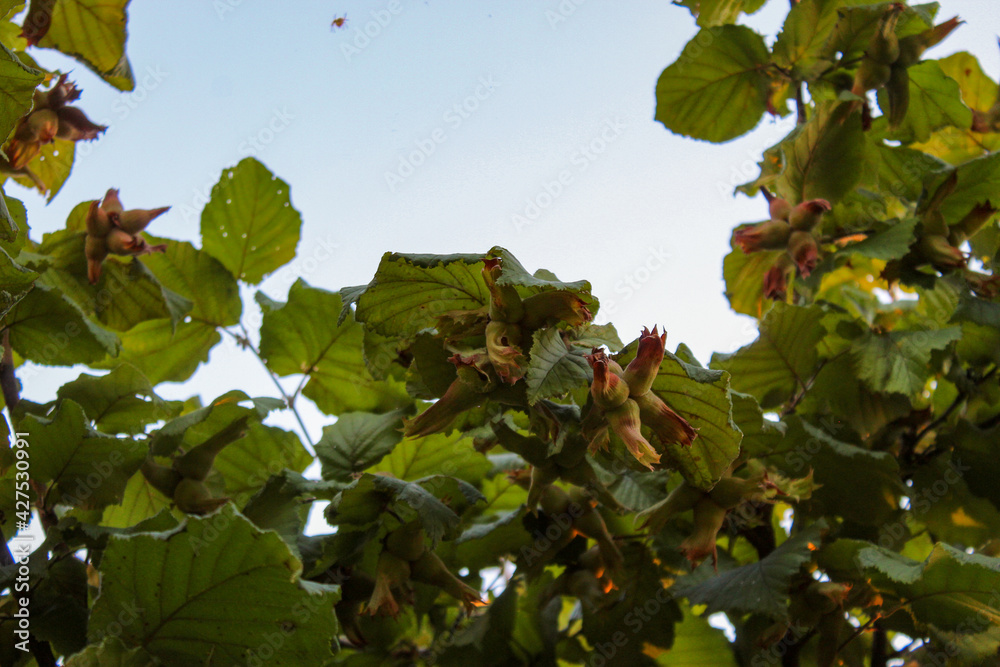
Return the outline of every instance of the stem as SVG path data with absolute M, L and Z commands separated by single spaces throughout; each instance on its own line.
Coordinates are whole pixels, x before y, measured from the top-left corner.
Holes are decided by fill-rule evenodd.
M 837 654 L 841 653 L 847 645 L 871 627 L 875 623 L 883 617 L 880 615 L 876 615 L 871 618 L 865 623 L 855 629 L 853 633 L 838 646 Z M 883 648 L 883 654 L 886 652 Z
M 776 540 L 771 522 L 771 518 L 773 510 L 773 506 L 769 504 L 754 504 L 761 521 L 760 524 L 752 528 L 744 530 L 739 533 L 753 546 L 761 560 L 774 551 L 776 547 Z
M 18 405 L 20 398 L 19 394 L 20 388 L 14 372 L 13 354 L 9 339 L 10 333 L 9 327 L 3 330 L 2 342 L 3 348 L 2 358 L 0 358 L 0 388 L 10 416 L 13 420 L 13 415 L 12 410 Z
M 807 113 L 804 101 L 801 82 L 796 82 L 795 98 L 797 115 L 797 124 L 800 125 L 807 123 Z M 793 0 L 792 4 L 794 7 L 795 1 Z
M 836 360 L 848 352 L 846 350 L 827 359 L 823 360 L 809 378 L 804 383 L 801 379 L 796 378 L 800 386 L 799 390 L 792 398 L 782 411 L 781 416 L 783 417 L 794 413 L 797 406 L 804 398 L 820 373 L 827 364 Z
M 19 386 L 15 375 L 12 351 L 9 340 L 9 328 L 4 328 L 2 338 L 3 351 L 0 360 L 0 387 L 8 412 L 11 422 L 13 422 L 13 408 L 19 403 Z M 15 562 L 4 535 L 0 527 L 0 540 L 3 544 L 3 548 L 0 552 L 0 566 L 8 566 Z M 12 425 L 9 429 L 11 433 L 16 432 Z
M 902 460 L 908 462 L 912 459 L 917 446 L 926 434 L 942 425 L 963 402 L 968 399 L 970 391 L 960 390 L 952 402 L 942 414 L 926 425 L 903 443 Z M 995 365 L 992 369 L 973 382 L 976 387 L 989 380 L 996 375 L 998 369 Z M 922 453 L 921 459 L 928 460 L 941 451 L 935 446 Z
M 888 656 L 888 643 L 887 632 L 881 623 L 876 623 L 872 640 L 871 655 L 871 667 L 886 667 Z
M 790 629 L 786 632 L 785 637 L 781 640 L 788 648 L 781 660 L 782 667 L 799 667 L 800 663 L 799 659 L 801 650 L 806 643 L 817 633 L 814 627 L 805 634 L 797 639 L 792 630 Z
M 290 397 L 280 383 L 276 375 L 268 367 L 257 349 L 252 343 L 249 338 L 249 334 L 244 325 L 240 323 L 240 329 L 242 332 L 242 337 L 237 335 L 225 328 L 221 327 L 219 328 L 232 337 L 239 344 L 252 351 L 254 355 L 259 361 L 279 392 L 287 407 L 293 414 L 299 426 L 305 440 L 314 454 L 315 450 L 315 445 L 311 438 L 300 414 L 295 406 L 294 398 Z
M 57 663 L 48 642 L 39 640 L 31 634 L 28 641 L 29 650 L 39 667 L 56 667 Z
M 992 417 L 989 418 L 978 424 L 977 423 L 977 427 L 984 430 L 988 430 L 1000 424 L 1000 412 Z

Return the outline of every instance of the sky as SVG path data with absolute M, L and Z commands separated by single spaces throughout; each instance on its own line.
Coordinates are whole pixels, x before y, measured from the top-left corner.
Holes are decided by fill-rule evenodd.
M 294 279 L 330 290 L 369 282 L 385 251 L 422 253 L 485 252 L 495 245 L 506 247 L 531 271 L 546 267 L 564 280 L 589 279 L 602 306 L 597 320 L 614 323 L 626 343 L 654 323 L 667 330 L 669 350 L 684 341 L 705 364 L 713 351 L 729 352 L 755 339 L 755 320 L 732 313 L 723 294 L 722 263 L 734 225 L 767 217 L 763 199 L 732 196 L 732 186 L 755 178 L 761 152 L 789 132 L 795 119 L 764 119 L 753 133 L 719 146 L 675 136 L 654 120 L 656 80 L 697 31 L 689 12 L 664 0 L 617 3 L 598 0 L 453 2 L 396 0 L 354 1 L 175 0 L 131 3 L 127 49 L 138 85 L 131 94 L 114 91 L 82 66 L 54 52 L 31 50 L 42 66 L 68 71 L 84 92 L 78 106 L 110 130 L 92 144 L 78 144 L 73 174 L 51 204 L 8 181 L 6 192 L 25 201 L 33 239 L 62 227 L 71 208 L 117 186 L 126 208 L 174 207 L 150 226 L 150 233 L 199 243 L 199 214 L 222 170 L 252 155 L 290 185 L 292 205 L 304 216 L 297 262 L 244 291 L 245 321 L 253 331 L 260 323 L 252 295 L 257 288 L 282 301 Z M 226 338 L 188 383 L 160 385 L 163 398 L 214 397 L 236 387 L 254 395 L 274 395 L 275 389 L 260 364 Z M 927 55 L 937 58 L 963 49 L 975 53 L 994 80 L 999 71 L 994 0 L 943 0 L 938 22 L 957 14 L 968 22 Z M 59 385 L 87 369 L 44 369 L 23 391 L 28 399 L 50 401 Z M 789 5 L 771 0 L 761 12 L 742 21 L 773 40 Z M 299 402 L 313 440 L 331 420 L 303 400 Z M 268 421 L 292 428 L 287 412 Z M 334 17 L 346 17 L 343 28 L 331 28 Z

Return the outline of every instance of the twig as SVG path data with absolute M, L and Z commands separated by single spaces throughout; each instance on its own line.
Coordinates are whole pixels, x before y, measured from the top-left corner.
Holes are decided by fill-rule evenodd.
M 888 659 L 888 651 L 889 647 L 887 633 L 881 623 L 876 623 L 874 634 L 872 639 L 871 656 L 871 667 L 886 667 Z
M 57 663 L 50 646 L 48 642 L 40 640 L 31 635 L 28 643 L 30 652 L 34 658 L 39 667 L 56 667 Z
M 315 445 L 310 436 L 302 418 L 295 405 L 294 399 L 288 395 L 276 376 L 266 364 L 256 347 L 249 341 L 249 333 L 243 324 L 240 322 L 240 328 L 243 334 L 242 336 L 236 334 L 221 326 L 220 329 L 229 335 L 243 347 L 250 350 L 259 361 L 278 390 L 287 407 L 293 414 L 299 426 L 303 436 L 313 452 L 315 451 Z
M 875 615 L 866 622 L 857 628 L 855 630 L 849 637 L 840 644 L 837 650 L 837 655 L 851 642 L 866 631 L 872 625 L 883 617 L 880 615 Z
M 2 358 L 0 358 L 0 388 L 10 416 L 13 421 L 13 410 L 19 402 L 20 398 L 19 394 L 20 388 L 14 372 L 13 354 L 9 339 L 10 335 L 10 328 L 4 328 L 2 337 L 3 351 Z
M 960 390 L 952 402 L 942 414 L 927 424 L 904 442 L 901 454 L 903 461 L 909 462 L 912 458 L 917 446 L 926 434 L 942 425 L 961 404 L 969 398 L 969 390 Z M 972 383 L 977 386 L 987 381 L 996 375 L 998 369 L 996 366 Z M 930 448 L 922 454 L 921 458 L 926 461 L 938 454 L 940 450 L 936 446 Z
M 807 123 L 807 112 L 803 97 L 802 86 L 802 82 L 796 82 L 795 97 L 797 116 L 797 124 L 800 125 Z M 794 7 L 794 0 L 792 2 Z

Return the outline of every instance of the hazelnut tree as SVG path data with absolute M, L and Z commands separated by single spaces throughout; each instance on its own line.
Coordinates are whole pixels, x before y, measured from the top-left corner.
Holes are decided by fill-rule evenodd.
M 0 525 L 9 547 L 0 554 L 0 662 L 11 665 L 516 665 L 777 665 L 996 665 L 1000 640 L 1000 377 L 1000 280 L 993 272 L 1000 248 L 1000 94 L 972 55 L 962 52 L 936 60 L 924 55 L 961 26 L 957 18 L 938 21 L 936 3 L 795 0 L 773 45 L 737 20 L 766 0 L 684 1 L 701 29 L 656 83 L 656 119 L 672 132 L 724 143 L 753 129 L 764 115 L 797 115 L 794 131 L 762 155 L 759 178 L 736 189 L 760 200 L 762 221 L 736 227 L 723 270 L 732 310 L 760 320 L 757 341 L 703 365 L 681 343 L 671 353 L 655 321 L 626 344 L 612 326 L 593 323 L 600 305 L 586 280 L 566 282 L 498 247 L 453 255 L 384 254 L 370 282 L 332 291 L 297 281 L 281 301 L 258 290 L 259 331 L 245 327 L 240 292 L 293 259 L 302 224 L 285 183 L 252 157 L 223 170 L 201 215 L 201 245 L 151 235 L 165 207 L 144 208 L 113 188 L 75 207 L 63 229 L 32 240 L 21 202 L 0 197 L 0 382 L 6 413 L 0 461 Z M 54 197 L 72 168 L 74 142 L 95 140 L 105 128 L 90 121 L 67 74 L 40 69 L 31 49 L 60 49 L 123 91 L 134 86 L 125 52 L 125 0 L 36 0 L 0 3 L 0 126 L 3 175 Z M 207 402 L 162 400 L 156 385 L 187 380 L 224 336 L 232 337 L 272 375 L 278 397 L 252 397 L 236 389 Z M 20 398 L 25 363 L 91 366 L 43 405 Z M 319 441 L 265 423 L 268 415 L 308 400 L 330 418 Z M 37 519 L 45 538 L 28 556 L 14 535 Z M 310 507 L 324 501 L 325 532 L 304 531 Z M 725 614 L 736 641 L 708 623 L 711 614 Z M 321 480 L 301 474 L 318 458 Z

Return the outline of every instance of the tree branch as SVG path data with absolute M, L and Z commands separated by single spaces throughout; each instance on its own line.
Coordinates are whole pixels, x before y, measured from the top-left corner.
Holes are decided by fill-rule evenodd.
M 807 123 L 807 113 L 804 101 L 801 82 L 796 82 L 795 98 L 797 115 L 797 124 L 800 125 Z M 792 0 L 792 5 L 795 6 L 795 0 Z
M 2 335 L 3 353 L 0 359 L 0 390 L 2 390 L 4 400 L 8 409 L 8 413 L 13 420 L 12 410 L 16 407 L 20 399 L 20 389 L 19 384 L 14 372 L 14 367 L 12 350 L 9 339 L 10 332 L 9 328 L 5 328 Z
M 876 622 L 872 640 L 871 655 L 871 667 L 886 667 L 888 659 L 888 651 L 889 647 L 887 633 L 885 629 L 880 622 Z
M 250 342 L 249 333 L 243 324 L 240 322 L 240 328 L 242 332 L 242 336 L 236 334 L 221 326 L 220 329 L 232 337 L 239 345 L 245 349 L 249 349 L 259 361 L 279 392 L 287 407 L 293 414 L 299 426 L 305 440 L 313 451 L 315 451 L 315 445 L 312 440 L 301 416 L 296 407 L 294 398 L 288 394 L 280 383 L 277 377 L 266 364 L 256 347 Z

